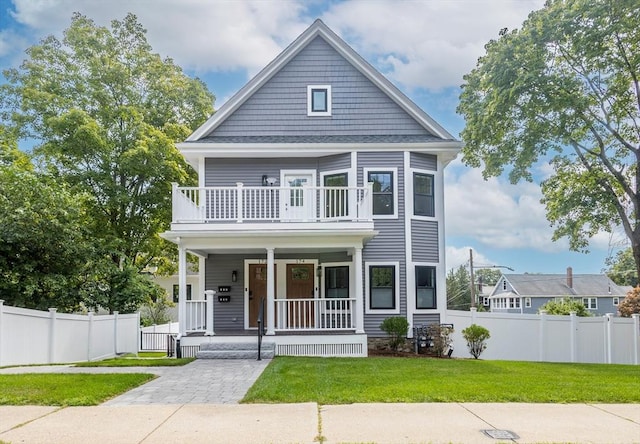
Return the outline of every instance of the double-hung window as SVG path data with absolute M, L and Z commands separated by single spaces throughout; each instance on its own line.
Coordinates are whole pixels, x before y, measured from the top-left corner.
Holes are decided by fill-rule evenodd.
M 435 217 L 434 196 L 434 176 L 429 174 L 419 173 L 413 173 L 414 212 L 414 215 L 420 216 Z
M 373 202 L 373 215 L 395 215 L 394 180 L 394 171 L 369 171 L 367 177 L 367 181 L 373 184 L 373 194 L 372 198 Z
M 582 301 L 584 306 L 588 309 L 593 309 L 593 310 L 597 309 L 597 298 L 593 297 L 591 298 L 583 298 Z
M 367 277 L 366 283 L 367 285 L 367 310 L 371 312 L 388 313 L 395 313 L 399 311 L 398 288 L 398 272 L 399 264 L 375 263 L 377 264 L 368 264 L 366 269 Z
M 436 293 L 436 268 L 431 266 L 416 266 L 415 269 L 416 295 L 416 309 L 433 309 L 437 308 Z

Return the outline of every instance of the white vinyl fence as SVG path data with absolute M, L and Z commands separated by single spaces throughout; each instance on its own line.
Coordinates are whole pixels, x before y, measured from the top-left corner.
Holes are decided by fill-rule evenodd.
M 58 313 L 53 308 L 46 312 L 8 306 L 4 306 L 4 301 L 0 300 L 0 366 L 75 362 L 96 360 L 111 357 L 121 353 L 138 353 L 139 313 L 131 314 L 95 315 L 91 313 L 84 315 Z
M 633 315 L 632 319 L 610 316 L 594 317 L 560 316 L 544 314 L 533 315 L 477 312 L 473 311 L 457 311 L 447 310 L 444 322 L 454 324 L 453 343 L 453 357 L 470 357 L 466 343 L 462 335 L 462 330 L 474 323 L 489 330 L 491 336 L 487 343 L 487 349 L 481 354 L 481 359 L 494 360 L 509 360 L 559 362 L 631 364 L 640 365 L 640 315 Z

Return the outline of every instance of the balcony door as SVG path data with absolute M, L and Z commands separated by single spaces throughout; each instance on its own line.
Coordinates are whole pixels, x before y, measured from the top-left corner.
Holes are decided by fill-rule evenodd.
M 282 186 L 291 189 L 284 189 L 280 200 L 282 219 L 292 221 L 307 221 L 315 219 L 316 199 L 315 184 L 315 171 L 311 170 L 301 170 L 299 171 L 283 171 L 281 182 Z

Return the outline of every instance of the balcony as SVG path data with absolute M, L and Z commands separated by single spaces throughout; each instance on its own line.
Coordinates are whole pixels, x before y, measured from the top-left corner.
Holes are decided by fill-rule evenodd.
M 280 223 L 301 223 L 372 222 L 372 191 L 371 184 L 365 187 L 246 187 L 241 183 L 237 183 L 235 187 L 180 187 L 173 183 L 172 197 L 173 201 L 172 214 L 172 224 L 179 224 L 215 224 L 232 224 L 249 223 L 253 224 Z

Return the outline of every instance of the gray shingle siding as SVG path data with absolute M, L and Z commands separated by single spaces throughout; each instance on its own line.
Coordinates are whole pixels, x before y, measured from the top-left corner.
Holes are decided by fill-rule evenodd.
M 439 262 L 438 231 L 438 221 L 411 220 L 412 238 L 412 260 L 418 262 Z
M 410 164 L 411 168 L 418 169 L 437 171 L 437 156 L 428 154 L 416 153 L 410 153 Z
M 321 134 L 328 135 L 382 135 L 390 134 L 423 135 L 429 133 L 321 38 L 317 37 L 246 101 L 215 130 L 215 136 L 288 135 Z M 307 117 L 307 85 L 325 85 L 332 86 L 332 115 L 328 117 Z

